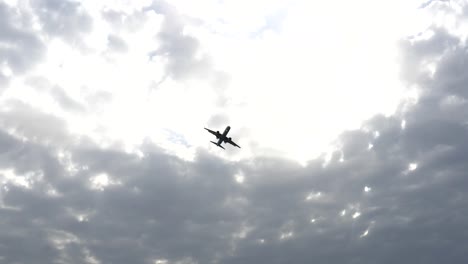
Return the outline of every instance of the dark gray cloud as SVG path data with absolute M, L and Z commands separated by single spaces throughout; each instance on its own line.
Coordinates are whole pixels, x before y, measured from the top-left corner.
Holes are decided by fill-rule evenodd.
M 407 39 L 401 41 L 401 52 L 400 54 L 402 62 L 401 74 L 402 80 L 406 81 L 409 84 L 415 84 L 427 86 L 432 84 L 425 82 L 429 80 L 428 71 L 421 71 L 421 69 L 426 67 L 430 62 L 437 63 L 437 62 L 447 49 L 456 47 L 460 41 L 458 38 L 449 34 L 446 29 L 432 26 L 429 29 L 414 36 L 411 36 Z M 433 36 L 427 41 L 416 41 L 423 33 L 433 32 Z
M 228 194 L 237 191 L 231 178 L 226 176 L 233 172 L 224 161 L 203 154 L 199 155 L 198 162 L 194 164 L 184 162 L 175 157 L 167 156 L 154 146 L 148 145 L 143 147 L 147 156 L 143 159 L 117 151 L 102 150 L 92 144 L 87 147 L 82 144 L 72 151 L 71 161 L 78 170 L 74 172 L 66 169 L 67 162 L 61 163 L 53 147 L 44 147 L 30 143 L 23 143 L 6 134 L 1 134 L 1 140 L 4 152 L 3 166 L 13 167 L 18 175 L 36 172 L 42 176 L 30 181 L 33 187 L 28 189 L 9 184 L 6 191 L 2 191 L 3 202 L 8 206 L 17 209 L 6 212 L 9 218 L 18 218 L 23 220 L 15 222 L 17 229 L 8 229 L 9 234 L 0 235 L 0 241 L 7 243 L 10 236 L 15 237 L 18 243 L 26 239 L 31 232 L 40 232 L 41 236 L 35 237 L 39 241 L 25 250 L 30 256 L 23 256 L 7 250 L 4 256 L 7 261 L 17 260 L 26 263 L 32 263 L 33 252 L 40 251 L 42 247 L 48 248 L 52 254 L 42 255 L 43 263 L 64 259 L 71 263 L 82 263 L 87 250 L 103 263 L 149 263 L 150 257 L 177 259 L 185 257 L 179 253 L 191 250 L 190 256 L 196 259 L 211 259 L 213 248 L 223 252 L 228 244 L 219 240 L 218 234 L 232 232 L 237 226 L 235 212 L 219 203 Z M 110 186 L 103 191 L 90 190 L 89 186 L 91 178 L 104 171 L 113 179 L 121 184 Z M 47 187 L 51 187 L 61 196 L 55 197 L 47 194 Z M 84 212 L 89 214 L 86 221 L 80 222 L 77 215 Z M 1 222 L 7 225 L 13 224 L 13 220 L 7 223 Z M 27 162 L 36 158 L 36 162 Z M 216 173 L 219 177 L 211 178 Z M 200 243 L 202 237 L 204 242 Z

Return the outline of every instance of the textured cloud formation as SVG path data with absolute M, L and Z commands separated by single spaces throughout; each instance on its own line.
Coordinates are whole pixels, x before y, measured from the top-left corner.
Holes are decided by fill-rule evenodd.
M 80 3 L 72 1 L 50 0 L 44 0 L 42 1 L 31 1 L 33 11 L 39 19 L 43 32 L 50 36 L 59 36 L 73 43 L 80 42 L 83 35 L 91 30 L 92 22 L 91 18 L 83 9 Z
M 0 73 L 0 82 L 1 88 L 4 88 L 11 76 L 22 74 L 33 66 L 42 58 L 45 51 L 44 45 L 33 29 L 31 18 L 27 12 L 15 12 L 15 9 L 3 3 L 0 3 L 0 62 L 1 66 Z
M 139 144 L 137 153 L 127 151 L 117 144 L 102 146 L 85 135 L 77 135 L 70 132 L 65 117 L 49 113 L 19 100 L 3 100 L 0 111 L 0 261 L 7 263 L 178 263 L 425 263 L 466 263 L 465 231 L 468 227 L 468 197 L 465 191 L 468 149 L 468 131 L 466 41 L 450 27 L 435 24 L 427 30 L 429 37 L 416 36 L 400 41 L 401 77 L 408 87 L 416 87 L 418 98 L 402 101 L 397 112 L 390 116 L 377 115 L 363 123 L 360 129 L 344 132 L 336 139 L 336 151 L 311 161 L 305 166 L 285 158 L 255 156 L 235 161 L 228 161 L 199 147 L 192 162 L 167 153 L 162 147 L 148 140 Z M 166 16 L 161 33 L 162 48 L 170 58 L 166 68 L 175 79 L 188 76 L 199 70 L 192 68 L 205 65 L 193 56 L 196 45 L 193 39 L 182 35 L 179 25 Z M 112 95 L 97 92 L 88 96 L 87 104 L 80 104 L 63 88 L 38 78 L 28 80 L 28 85 L 47 93 L 65 112 L 80 113 Z M 29 30 L 29 22 L 18 28 L 9 19 L 19 19 L 10 14 L 11 8 L 0 4 L 5 13 L 0 40 L 4 43 L 25 42 L 18 47 L 43 47 Z M 41 3 L 51 10 L 65 9 L 57 19 L 64 19 L 73 30 L 64 32 L 52 27 L 46 31 L 69 40 L 87 31 L 70 21 L 90 21 L 77 8 L 77 4 L 50 1 Z M 0 61 L 13 69 L 14 74 L 21 74 L 21 61 L 0 54 Z M 106 37 L 112 50 L 120 51 L 118 37 Z M 229 117 L 218 115 L 211 119 L 212 124 L 220 123 Z M 456 20 L 462 21 L 467 14 L 459 13 Z M 189 62 L 181 60 L 180 54 L 187 54 Z M 425 8 L 440 9 L 429 2 Z
M 222 95 L 222 91 L 229 85 L 229 75 L 222 71 L 215 69 L 213 62 L 209 55 L 200 49 L 200 43 L 198 39 L 187 33 L 187 26 L 195 22 L 179 13 L 175 8 L 164 1 L 156 1 L 150 6 L 143 10 L 153 10 L 158 14 L 162 14 L 164 17 L 160 32 L 156 35 L 160 43 L 160 47 L 149 54 L 153 60 L 165 60 L 165 75 L 157 84 L 155 88 L 161 84 L 169 77 L 174 80 L 181 81 L 192 79 L 209 79 L 219 95 L 219 104 L 226 104 L 226 98 Z

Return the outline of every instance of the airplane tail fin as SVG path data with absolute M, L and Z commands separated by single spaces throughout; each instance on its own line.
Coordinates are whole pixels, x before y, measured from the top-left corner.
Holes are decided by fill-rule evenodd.
M 224 147 L 219 144 L 218 146 L 217 142 L 211 141 L 210 142 L 223 149 L 226 149 Z

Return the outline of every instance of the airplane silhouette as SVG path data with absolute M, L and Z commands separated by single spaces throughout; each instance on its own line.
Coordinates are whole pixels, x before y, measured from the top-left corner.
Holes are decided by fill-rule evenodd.
M 241 147 L 232 141 L 231 137 L 227 137 L 227 135 L 230 129 L 230 126 L 227 126 L 222 134 L 218 131 L 214 131 L 207 128 L 203 128 L 205 129 L 212 134 L 215 135 L 218 140 L 217 142 L 211 141 L 210 142 L 221 148 L 226 149 L 221 145 L 224 141 L 224 143 L 228 143 L 239 148 Z

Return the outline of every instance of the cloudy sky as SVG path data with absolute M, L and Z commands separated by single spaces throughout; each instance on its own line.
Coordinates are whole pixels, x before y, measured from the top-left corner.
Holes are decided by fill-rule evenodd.
M 465 263 L 468 259 L 468 174 L 468 2 L 459 0 L 332 1 L 292 0 L 198 0 L 101 0 L 0 0 L 0 263 L 107 263 L 164 264 L 363 263 Z M 222 150 L 208 142 L 214 138 L 203 127 L 221 131 L 230 124 L 232 137 L 241 147 Z

